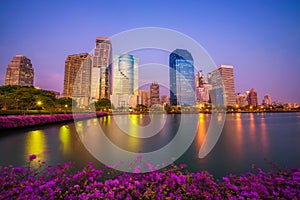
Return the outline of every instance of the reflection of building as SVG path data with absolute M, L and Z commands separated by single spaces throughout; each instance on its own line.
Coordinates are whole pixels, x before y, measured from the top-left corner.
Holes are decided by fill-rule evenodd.
M 204 104 L 209 103 L 210 98 L 209 96 L 209 92 L 211 89 L 211 85 L 209 84 L 208 83 L 201 70 L 195 75 L 195 83 L 196 89 L 195 87 L 196 93 L 196 99 L 198 104 Z
M 148 107 L 150 106 L 150 93 L 148 91 L 144 90 L 138 90 L 138 104 L 140 104 L 144 105 Z
M 236 103 L 239 107 L 243 107 L 248 105 L 247 96 L 247 94 L 245 94 L 237 93 L 236 96 Z
M 187 50 L 181 49 L 176 49 L 170 54 L 169 59 L 169 65 L 170 87 L 170 100 L 171 106 L 182 105 L 195 105 L 195 85 L 194 68 L 192 55 Z
M 247 91 L 248 95 L 247 98 L 248 100 L 248 104 L 252 106 L 256 106 L 258 105 L 258 101 L 257 92 L 252 88 L 248 93 Z
M 152 83 L 150 86 L 150 104 L 151 106 L 156 104 L 160 104 L 159 91 L 159 87 L 158 83 Z
M 31 62 L 32 61 L 25 56 L 21 55 L 17 55 L 15 56 L 14 56 L 11 62 L 10 62 L 6 71 L 5 84 L 6 85 L 12 85 L 29 86 L 33 86 L 34 76 L 34 70 L 31 63 Z
M 263 102 L 262 100 L 262 105 L 268 106 L 272 104 L 271 97 L 271 95 L 270 94 L 266 94 L 264 97 Z
M 234 79 L 233 66 L 225 65 L 220 65 L 216 70 L 212 71 L 209 77 L 209 79 L 211 82 L 214 89 L 212 94 L 214 97 L 215 102 L 218 104 L 224 104 L 227 106 L 235 106 L 236 102 L 235 90 L 234 83 Z
M 112 88 L 111 89 L 112 81 L 112 71 L 111 67 L 112 61 L 112 46 L 109 38 L 101 37 L 96 37 L 96 46 L 94 50 L 93 61 L 93 63 L 91 75 L 91 97 L 92 101 L 94 101 L 100 98 L 108 98 L 110 97 Z
M 74 97 L 74 100 L 76 100 L 79 106 L 87 106 L 89 102 L 90 91 L 90 87 L 91 65 L 91 56 L 87 53 L 80 53 L 82 54 L 78 54 L 70 55 L 68 56 L 65 62 L 64 84 L 63 95 L 65 97 Z
M 123 107 L 135 107 L 137 103 L 138 91 L 138 60 L 135 56 L 127 54 L 120 54 L 122 55 L 118 55 L 114 56 L 113 69 L 113 88 L 111 98 L 112 103 L 114 108 Z

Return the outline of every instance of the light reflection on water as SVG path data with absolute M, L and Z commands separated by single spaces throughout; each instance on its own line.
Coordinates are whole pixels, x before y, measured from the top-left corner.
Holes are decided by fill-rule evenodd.
M 178 163 L 186 163 L 190 170 L 207 170 L 214 174 L 221 176 L 230 173 L 248 171 L 252 163 L 264 165 L 264 157 L 282 166 L 295 167 L 299 162 L 300 148 L 298 144 L 300 143 L 300 113 L 247 113 L 243 114 L 237 113 L 232 114 L 227 114 L 225 125 L 221 136 L 213 151 L 205 158 L 199 161 L 198 152 L 204 140 L 209 124 L 211 115 L 207 114 L 199 114 L 197 132 L 194 142 L 185 154 L 179 159 Z M 37 160 L 41 160 L 53 165 L 69 161 L 73 161 L 74 165 L 79 168 L 85 165 L 88 161 L 92 161 L 98 166 L 102 166 L 89 153 L 83 146 L 73 122 L 70 123 L 49 125 L 37 128 L 33 128 L 3 132 L 0 138 L 0 165 L 6 165 L 13 164 L 16 166 L 24 165 L 24 160 L 28 160 L 28 156 L 32 154 L 37 154 Z M 87 127 L 99 124 L 105 131 L 107 136 L 112 142 L 129 151 L 140 152 L 138 151 L 147 152 L 151 150 L 161 148 L 170 142 L 176 133 L 176 124 L 180 123 L 179 115 L 165 115 L 167 118 L 167 123 L 163 131 L 153 136 L 153 138 L 139 139 L 121 133 L 114 121 L 114 116 L 109 116 L 98 119 L 93 119 L 77 122 L 77 129 L 83 130 Z M 149 124 L 149 116 L 141 115 L 133 115 L 131 119 L 140 126 Z M 138 134 L 136 127 L 131 127 L 130 131 Z M 89 134 L 96 138 L 98 133 L 91 131 Z M 95 139 L 95 145 L 98 145 Z

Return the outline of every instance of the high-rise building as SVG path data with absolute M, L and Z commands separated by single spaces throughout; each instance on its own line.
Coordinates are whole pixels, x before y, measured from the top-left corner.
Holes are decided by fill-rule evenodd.
M 87 53 L 81 53 L 79 54 L 69 55 L 66 60 L 65 63 L 64 83 L 63 96 L 66 97 L 70 97 L 76 99 L 77 102 L 79 106 L 87 106 L 89 102 L 90 92 L 90 87 L 91 81 L 90 83 L 91 71 L 91 57 L 92 56 Z
M 206 79 L 203 74 L 201 70 L 195 75 L 195 83 L 196 89 L 195 87 L 196 93 L 196 99 L 198 104 L 204 104 L 209 103 L 210 99 L 209 92 L 211 90 L 211 86 Z
M 150 106 L 150 95 L 149 91 L 143 90 L 138 90 L 138 104 L 140 104 L 144 105 L 148 107 Z
M 29 86 L 33 86 L 34 76 L 34 70 L 30 59 L 23 55 L 15 55 L 12 60 L 8 65 L 6 72 L 5 83 L 5 85 L 12 85 Z
M 255 108 L 258 104 L 258 100 L 257 93 L 253 88 L 248 92 L 247 91 L 248 97 L 247 95 L 248 103 L 250 106 L 255 106 Z
M 263 105 L 268 106 L 272 105 L 271 96 L 270 94 L 266 94 L 264 97 L 263 101 L 262 102 Z
M 159 84 L 157 83 L 152 83 L 150 86 L 150 104 L 151 106 L 156 104 L 160 104 L 159 91 Z
M 247 96 L 247 94 L 243 93 L 244 94 L 240 93 L 237 93 L 236 96 L 236 103 L 239 107 L 243 107 L 248 105 Z
M 112 95 L 112 46 L 109 38 L 103 37 L 96 37 L 96 45 L 94 51 L 93 57 L 93 61 L 91 75 L 91 100 L 93 101 L 97 100 L 101 98 L 108 98 L 109 100 L 111 93 Z
M 189 51 L 182 49 L 176 49 L 170 54 L 169 59 L 169 65 L 170 87 L 170 102 L 171 106 L 182 105 L 195 105 L 195 84 L 194 69 L 193 58 Z
M 138 60 L 135 56 L 127 54 L 120 54 L 122 55 L 118 55 L 114 56 L 113 69 L 113 88 L 111 98 L 112 103 L 114 106 L 114 108 L 130 106 L 135 107 L 138 102 L 137 103 L 138 91 Z
M 169 100 L 167 95 L 162 95 L 161 98 L 161 104 L 164 105 L 169 104 Z
M 216 69 L 211 72 L 211 75 L 210 80 L 214 89 L 215 95 L 214 95 L 216 99 L 217 104 L 222 104 L 228 106 L 235 106 L 236 102 L 235 88 L 234 83 L 234 77 L 233 66 L 225 65 L 221 65 Z

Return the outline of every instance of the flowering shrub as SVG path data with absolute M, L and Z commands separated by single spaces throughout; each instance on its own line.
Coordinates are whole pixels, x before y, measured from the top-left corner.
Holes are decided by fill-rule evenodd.
M 204 171 L 196 173 L 182 172 L 183 166 L 174 166 L 170 169 L 142 174 L 123 173 L 110 180 L 103 180 L 103 170 L 94 169 L 91 162 L 79 172 L 71 172 L 71 163 L 60 164 L 52 168 L 40 162 L 39 166 L 34 168 L 30 166 L 31 161 L 35 159 L 35 156 L 30 156 L 29 166 L 23 168 L 10 166 L 8 167 L 0 167 L 0 199 L 300 199 L 300 169 L 284 170 L 280 170 L 265 172 L 258 168 L 257 174 L 249 173 L 241 175 L 230 175 L 223 178 L 223 182 L 215 181 L 212 175 Z
M 73 114 L 57 114 L 53 115 L 48 115 L 28 116 L 0 116 L 0 130 L 3 129 L 15 128 L 39 125 L 50 123 L 60 122 L 73 120 Z M 96 113 L 77 113 L 79 114 L 75 114 L 76 119 L 83 119 L 87 118 L 94 117 Z M 107 115 L 107 113 L 97 112 L 96 115 L 97 117 L 101 117 Z

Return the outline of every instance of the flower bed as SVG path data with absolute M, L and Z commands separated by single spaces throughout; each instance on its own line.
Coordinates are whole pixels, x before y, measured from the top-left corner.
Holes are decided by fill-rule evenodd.
M 37 168 L 29 167 L 22 168 L 4 167 L 0 167 L 0 199 L 300 199 L 300 169 L 286 170 L 282 171 L 278 169 L 275 171 L 265 172 L 258 168 L 258 174 L 248 173 L 241 175 L 231 175 L 224 177 L 222 181 L 217 181 L 209 173 L 204 171 L 196 173 L 183 172 L 182 167 L 173 166 L 173 168 L 160 172 L 158 171 L 142 174 L 136 174 L 124 173 L 113 179 L 102 181 L 103 171 L 94 168 L 90 162 L 83 170 L 73 173 L 70 171 L 71 163 L 67 163 L 57 166 L 53 169 L 46 167 L 43 162 Z M 36 156 L 30 156 L 30 160 L 36 159 Z
M 25 127 L 39 125 L 59 122 L 70 121 L 74 119 L 74 118 L 79 119 L 84 119 L 94 117 L 96 113 L 78 113 L 76 114 L 65 114 L 45 115 L 39 115 L 35 116 L 30 115 L 24 116 L 0 116 L 0 130 L 3 129 L 7 129 Z M 97 117 L 101 117 L 107 115 L 107 113 L 97 112 L 96 115 Z

